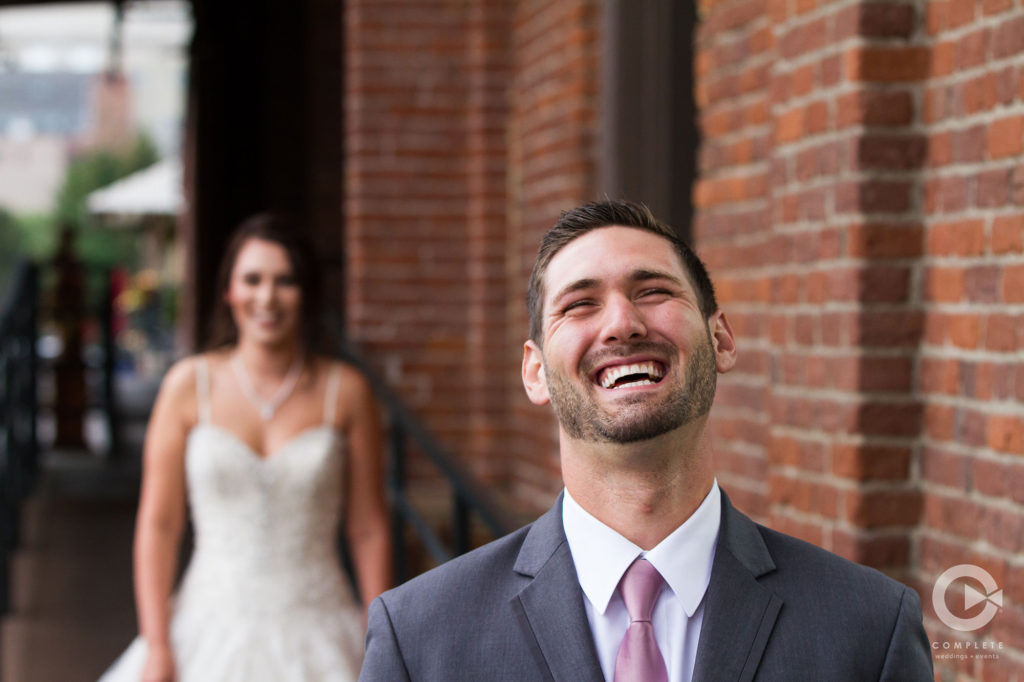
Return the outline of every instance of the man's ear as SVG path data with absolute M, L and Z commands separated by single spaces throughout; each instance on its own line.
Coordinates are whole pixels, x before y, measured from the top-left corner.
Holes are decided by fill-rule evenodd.
M 719 373 L 725 373 L 729 371 L 735 366 L 737 359 L 737 350 L 733 333 L 724 312 L 719 309 L 709 318 L 708 322 L 713 348 L 716 358 L 716 366 Z
M 532 403 L 539 405 L 545 405 L 550 401 L 543 364 L 543 356 L 539 347 L 533 340 L 529 340 L 524 343 L 522 370 L 522 378 L 525 390 Z

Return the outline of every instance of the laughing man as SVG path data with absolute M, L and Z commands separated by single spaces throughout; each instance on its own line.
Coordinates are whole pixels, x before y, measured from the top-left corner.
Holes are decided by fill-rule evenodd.
M 521 377 L 531 402 L 551 405 L 559 423 L 560 460 L 565 488 L 550 511 L 529 526 L 425 574 L 381 596 L 372 603 L 362 681 L 445 680 L 671 682 L 718 680 L 931 681 L 932 665 L 917 594 L 900 583 L 806 543 L 760 526 L 734 508 L 716 480 L 708 422 L 718 375 L 733 369 L 738 347 L 704 266 L 695 253 L 645 207 L 627 202 L 599 202 L 568 210 L 544 237 L 529 283 L 530 338 L 525 342 Z

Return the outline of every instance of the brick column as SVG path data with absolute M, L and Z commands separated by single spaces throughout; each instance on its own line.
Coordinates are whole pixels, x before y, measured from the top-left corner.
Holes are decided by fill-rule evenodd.
M 477 472 L 489 483 L 503 483 L 510 474 L 511 460 L 504 455 L 506 443 L 515 436 L 507 412 L 510 397 L 515 395 L 519 382 L 514 374 L 502 371 L 506 366 L 505 326 L 507 302 L 517 296 L 516 286 L 507 278 L 507 141 L 505 125 L 509 115 L 508 83 L 512 71 L 511 30 L 514 9 L 512 1 L 492 1 L 475 2 L 469 9 L 466 57 L 471 70 L 466 149 L 467 159 L 467 283 L 469 298 L 466 333 L 467 352 L 464 369 L 459 378 L 472 408 L 467 417 L 468 438 L 466 455 L 473 458 Z
M 511 460 L 509 491 L 522 508 L 538 511 L 550 505 L 561 486 L 556 424 L 549 407 L 533 407 L 525 397 L 520 377 L 523 344 L 529 334 L 524 300 L 528 278 L 542 235 L 553 225 L 560 212 L 592 198 L 596 187 L 601 3 L 594 0 L 566 0 L 554 4 L 545 0 L 522 0 L 516 3 L 513 41 L 514 69 L 509 91 L 511 110 L 508 125 L 509 152 L 508 167 L 509 176 L 507 258 L 508 288 L 506 338 L 507 375 L 512 378 L 507 412 L 514 436 L 505 448 Z
M 472 450 L 494 410 L 494 401 L 482 397 L 483 382 L 491 379 L 495 397 L 504 393 L 501 373 L 486 375 L 481 364 L 490 333 L 481 296 L 501 296 L 488 286 L 494 276 L 495 242 L 502 239 L 502 168 L 494 160 L 504 143 L 489 126 L 490 117 L 502 115 L 502 103 L 494 98 L 494 79 L 503 75 L 501 42 L 488 56 L 479 49 L 504 27 L 489 25 L 493 11 L 479 2 L 454 4 L 442 1 L 414 3 L 373 0 L 345 3 L 345 131 L 346 165 L 345 179 L 347 318 L 350 335 L 445 447 L 472 461 Z
M 970 562 L 986 569 L 1004 591 L 1004 605 L 988 627 L 973 633 L 954 632 L 943 626 L 926 603 L 926 624 L 934 639 L 948 641 L 988 639 L 1005 645 L 997 658 L 937 659 L 937 668 L 966 680 L 1011 680 L 1024 668 L 1024 362 L 1024 164 L 1024 9 L 1000 0 L 972 2 L 929 3 L 921 29 L 932 49 L 930 72 L 922 100 L 922 119 L 930 137 L 923 198 L 926 224 L 921 296 L 926 315 L 917 386 L 926 404 L 921 457 L 924 508 L 918 551 L 918 577 L 928 590 L 937 575 L 953 565 Z
M 588 0 L 557 3 L 480 0 L 465 3 L 372 1 L 346 3 L 346 182 L 347 319 L 351 335 L 439 440 L 489 481 L 508 491 L 520 508 L 533 512 L 548 506 L 560 487 L 554 422 L 548 409 L 531 408 L 522 390 L 519 366 L 528 328 L 524 303 L 527 278 L 539 241 L 561 211 L 591 197 L 594 185 L 598 3 Z
M 770 68 L 777 55 L 775 33 L 761 3 L 730 0 L 709 0 L 700 4 L 696 40 L 696 97 L 702 138 L 695 194 L 694 241 L 708 265 L 739 345 L 739 363 L 726 380 L 720 381 L 714 413 L 715 445 L 719 478 L 737 506 L 765 520 L 768 513 L 767 456 L 772 350 L 770 327 L 772 270 L 763 259 L 774 259 L 775 243 L 771 228 L 772 197 L 769 188 L 772 165 L 773 126 L 771 116 Z
M 715 426 L 721 478 L 739 504 L 773 525 L 907 580 L 920 590 L 932 639 L 1002 642 L 999 658 L 937 659 L 943 679 L 1011 679 L 1024 663 L 1024 416 L 1024 372 L 1020 360 L 1024 341 L 1024 11 L 1004 0 L 830 3 L 819 0 L 705 0 L 697 40 L 697 89 L 703 136 L 697 194 L 697 246 L 707 256 L 739 339 L 741 367 L 722 382 Z M 938 574 L 961 562 L 986 568 L 1005 591 L 1003 607 L 988 627 L 973 633 L 951 632 L 933 614 L 930 591 Z
M 910 467 L 922 409 L 912 390 L 913 366 L 924 320 L 913 288 L 921 249 L 921 176 L 926 148 L 915 105 L 929 62 L 929 50 L 914 39 L 917 14 L 911 5 L 868 3 L 841 6 L 774 2 L 762 14 L 757 3 L 725 1 L 707 8 L 701 29 L 698 85 L 707 145 L 702 154 L 703 179 L 698 188 L 698 244 L 710 259 L 728 313 L 733 310 L 743 362 L 738 375 L 723 382 L 721 419 L 718 424 L 724 481 L 750 509 L 777 527 L 862 562 L 900 573 L 909 569 L 910 535 L 920 515 L 920 496 Z

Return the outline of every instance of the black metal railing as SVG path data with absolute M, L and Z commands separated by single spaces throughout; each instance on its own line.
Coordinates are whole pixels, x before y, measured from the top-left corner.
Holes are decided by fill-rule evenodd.
M 405 541 L 407 528 L 412 530 L 435 563 L 440 564 L 472 548 L 472 521 L 474 514 L 495 538 L 510 532 L 512 526 L 503 513 L 459 461 L 443 449 L 364 358 L 346 341 L 341 341 L 339 355 L 362 371 L 373 387 L 377 398 L 389 415 L 389 459 L 387 486 L 391 501 L 391 526 L 395 579 L 399 584 L 408 578 L 409 550 Z M 448 545 L 412 503 L 408 487 L 408 455 L 411 442 L 434 466 L 451 489 L 451 540 Z M 336 331 L 339 326 L 335 320 L 331 325 Z
M 39 473 L 39 457 L 37 435 L 37 366 L 36 343 L 38 288 L 38 267 L 23 260 L 18 265 L 0 308 L 0 614 L 8 612 L 10 607 L 10 569 L 11 555 L 18 545 L 21 503 L 31 490 Z
M 38 435 L 40 404 L 38 382 L 40 375 L 53 370 L 53 360 L 37 355 L 37 346 L 41 319 L 41 285 L 48 268 L 23 259 L 18 265 L 0 302 L 0 614 L 7 613 L 11 604 L 10 581 L 10 565 L 12 554 L 20 544 L 21 510 L 24 500 L 33 490 L 40 475 L 42 455 Z M 89 370 L 100 373 L 99 392 L 90 402 L 103 411 L 109 434 L 109 456 L 119 454 L 118 439 L 119 428 L 113 381 L 114 355 L 112 295 L 109 270 L 103 268 L 97 275 L 103 282 L 100 310 L 83 309 L 81 319 L 76 318 L 70 323 L 80 327 L 87 319 L 95 319 L 100 335 L 101 364 Z M 75 371 L 86 372 L 85 364 Z M 53 404 L 54 413 L 59 412 L 59 406 Z
M 114 330 L 114 299 L 111 270 L 108 268 L 103 270 L 103 286 L 100 306 L 97 316 L 101 333 L 100 344 L 102 351 L 102 375 L 100 404 L 104 414 L 108 436 L 107 456 L 112 459 L 123 458 L 126 453 L 122 450 L 120 437 L 121 427 L 114 380 L 117 351 Z

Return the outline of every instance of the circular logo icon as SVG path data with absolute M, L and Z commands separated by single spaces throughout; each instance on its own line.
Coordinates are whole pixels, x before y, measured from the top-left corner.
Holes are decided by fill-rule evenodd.
M 952 629 L 965 632 L 973 631 L 982 628 L 992 620 L 1002 605 L 1003 594 L 992 575 L 980 567 L 969 564 L 961 564 L 948 569 L 940 575 L 935 584 L 932 595 L 933 606 L 938 617 L 943 623 Z M 968 610 L 980 603 L 985 602 L 985 606 L 981 612 L 970 618 L 959 617 L 952 613 L 946 603 L 946 594 L 951 585 L 960 578 L 970 578 L 981 584 L 985 592 L 980 591 L 968 584 L 963 584 L 964 596 L 964 611 Z

